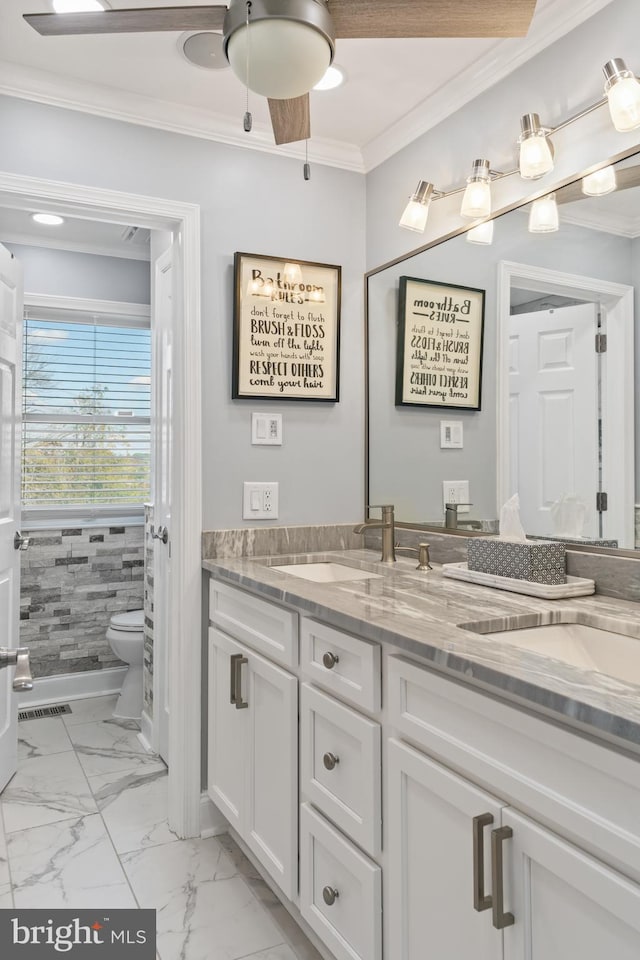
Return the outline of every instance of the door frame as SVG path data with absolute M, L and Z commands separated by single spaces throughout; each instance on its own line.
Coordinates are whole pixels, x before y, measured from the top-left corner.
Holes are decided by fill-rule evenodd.
M 604 356 L 602 387 L 603 407 L 603 481 L 609 497 L 605 531 L 608 537 L 607 527 L 622 533 L 617 536 L 620 548 L 634 549 L 635 543 L 634 403 L 627 400 L 634 397 L 634 290 L 631 286 L 509 261 L 501 261 L 498 265 L 497 327 L 497 361 L 496 403 L 497 423 L 496 466 L 498 515 L 509 494 L 509 376 L 508 372 L 509 346 L 510 290 L 516 283 L 525 282 L 527 289 L 579 299 L 600 302 L 606 309 L 607 352 Z
M 200 836 L 201 732 L 201 530 L 202 526 L 201 375 L 200 353 L 201 327 L 200 206 L 193 204 L 64 182 L 20 176 L 0 171 L 0 207 L 46 211 L 106 222 L 133 224 L 149 228 L 174 231 L 177 307 L 173 319 L 173 355 L 174 373 L 173 418 L 174 454 L 172 468 L 172 552 L 170 648 L 170 701 L 180 706 L 170 712 L 169 747 L 172 762 L 169 771 L 169 827 L 182 838 Z

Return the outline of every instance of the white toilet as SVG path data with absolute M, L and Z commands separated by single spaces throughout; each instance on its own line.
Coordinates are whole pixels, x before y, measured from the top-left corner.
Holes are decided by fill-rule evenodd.
M 116 614 L 111 617 L 106 636 L 115 655 L 121 660 L 129 665 L 113 715 L 117 718 L 128 719 L 140 719 L 143 705 L 143 678 L 142 674 L 144 641 L 144 610 L 135 610 Z

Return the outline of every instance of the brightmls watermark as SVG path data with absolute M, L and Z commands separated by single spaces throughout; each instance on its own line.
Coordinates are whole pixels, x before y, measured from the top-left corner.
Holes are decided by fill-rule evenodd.
M 0 914 L 0 956 L 5 960 L 46 960 L 54 957 L 69 956 L 74 960 L 82 960 L 100 957 L 109 960 L 156 960 L 156 911 L 148 909 L 81 910 L 59 909 L 1 909 Z

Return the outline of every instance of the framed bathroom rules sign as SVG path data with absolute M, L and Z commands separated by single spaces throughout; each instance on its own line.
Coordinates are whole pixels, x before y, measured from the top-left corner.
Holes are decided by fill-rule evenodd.
M 339 354 L 341 266 L 243 253 L 236 253 L 234 259 L 235 288 L 233 350 L 232 399 L 249 398 L 337 402 L 339 398 Z
M 485 290 L 401 276 L 399 284 L 399 312 L 397 330 L 396 375 L 396 406 L 421 406 L 481 410 L 481 394 L 483 333 Z

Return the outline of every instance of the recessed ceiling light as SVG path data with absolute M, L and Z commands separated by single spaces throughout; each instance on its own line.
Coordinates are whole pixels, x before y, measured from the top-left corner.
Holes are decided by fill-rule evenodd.
M 98 0 L 52 0 L 53 8 L 56 13 L 70 13 L 100 11 L 104 11 L 104 4 Z
M 43 213 L 32 214 L 32 219 L 37 223 L 45 225 L 50 225 L 52 226 L 64 224 L 64 218 L 58 215 Z
M 343 69 L 335 65 L 330 65 L 321 80 L 312 88 L 317 91 L 324 91 L 334 89 L 343 84 L 345 80 L 345 73 Z

